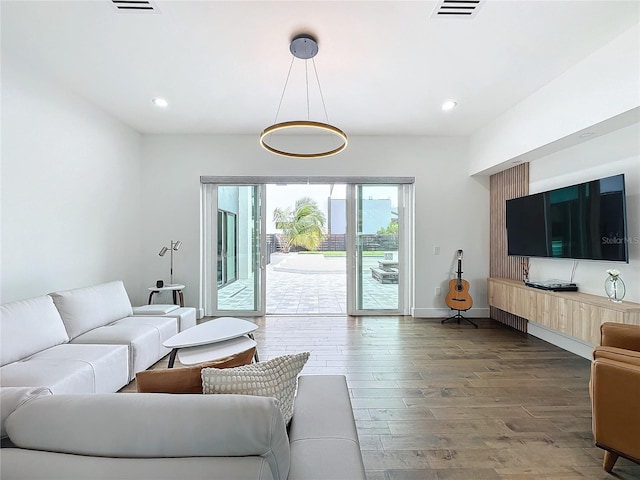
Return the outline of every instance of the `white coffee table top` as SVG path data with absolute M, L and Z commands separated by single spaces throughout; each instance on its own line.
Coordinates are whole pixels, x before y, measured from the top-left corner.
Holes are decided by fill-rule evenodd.
M 184 365 L 192 365 L 209 361 L 219 359 L 244 352 L 252 348 L 258 346 L 256 342 L 248 337 L 244 336 L 240 336 L 229 340 L 198 346 L 183 348 L 179 349 L 177 354 L 179 361 Z
M 168 348 L 179 348 L 192 347 L 211 344 L 237 338 L 250 333 L 258 329 L 257 325 L 248 321 L 231 317 L 223 317 L 208 321 L 187 329 L 170 338 L 163 342 L 163 345 Z

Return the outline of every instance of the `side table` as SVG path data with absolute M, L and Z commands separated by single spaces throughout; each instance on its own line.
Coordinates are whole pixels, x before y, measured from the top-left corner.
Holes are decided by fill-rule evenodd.
M 184 307 L 184 301 L 183 290 L 185 287 L 185 285 L 179 284 L 172 284 L 161 287 L 149 287 L 148 289 L 150 292 L 148 302 L 151 305 L 154 294 L 167 291 L 171 291 L 172 295 L 173 303 L 181 306 L 179 307 Z M 179 296 L 179 303 L 176 301 Z

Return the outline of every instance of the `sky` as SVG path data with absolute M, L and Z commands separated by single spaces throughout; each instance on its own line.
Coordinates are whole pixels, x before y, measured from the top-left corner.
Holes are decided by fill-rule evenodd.
M 279 232 L 278 231 L 272 221 L 274 208 L 282 208 L 293 207 L 297 199 L 304 197 L 310 197 L 316 201 L 320 209 L 327 215 L 327 200 L 330 196 L 335 199 L 346 199 L 346 185 L 342 184 L 335 184 L 332 191 L 329 184 L 319 185 L 296 184 L 286 185 L 278 185 L 268 184 L 266 194 L 267 234 Z M 376 186 L 374 187 L 365 187 L 366 189 L 375 190 L 375 198 L 382 199 L 387 198 L 391 198 L 393 207 L 397 206 L 397 186 L 387 187 Z M 369 193 L 365 191 L 365 196 Z

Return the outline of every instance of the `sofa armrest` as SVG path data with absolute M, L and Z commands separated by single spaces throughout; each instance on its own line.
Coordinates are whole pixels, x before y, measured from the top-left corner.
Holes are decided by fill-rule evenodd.
M 15 410 L 42 396 L 52 395 L 51 390 L 45 387 L 0 387 L 0 408 L 1 426 L 0 437 L 4 439 L 7 435 L 5 429 L 5 421 Z
M 607 322 L 601 325 L 601 341 L 599 345 L 613 347 L 640 352 L 640 326 L 635 325 Z
M 605 351 L 592 363 L 591 389 L 593 417 L 593 432 L 596 444 L 601 447 L 619 453 L 640 463 L 640 410 L 638 408 L 638 399 L 640 399 L 640 356 L 621 354 L 614 351 Z
M 126 394 L 57 395 L 36 399 L 18 409 L 8 417 L 5 426 L 11 441 L 19 448 L 100 457 L 140 458 L 221 457 L 261 456 L 268 462 L 274 480 L 286 479 L 289 471 L 290 449 L 283 417 L 275 399 L 267 397 L 232 395 L 215 395 Z
M 297 394 L 294 407 L 294 413 L 289 432 L 291 448 L 291 465 L 289 480 L 341 480 L 345 479 L 356 480 L 365 480 L 366 476 L 346 380 L 343 375 L 304 375 L 299 377 Z

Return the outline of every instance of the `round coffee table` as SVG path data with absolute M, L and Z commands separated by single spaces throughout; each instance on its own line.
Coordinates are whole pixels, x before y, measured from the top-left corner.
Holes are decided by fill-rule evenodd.
M 232 317 L 223 317 L 210 320 L 185 330 L 162 342 L 164 346 L 171 349 L 168 368 L 172 368 L 177 354 L 181 364 L 190 365 L 218 359 L 237 354 L 257 346 L 252 332 L 259 327 L 252 322 Z M 254 357 L 257 362 L 259 362 L 257 348 Z

